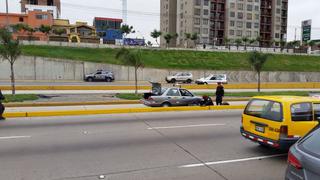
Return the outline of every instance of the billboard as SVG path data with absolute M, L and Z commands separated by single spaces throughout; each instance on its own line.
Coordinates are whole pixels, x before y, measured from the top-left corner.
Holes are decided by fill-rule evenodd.
M 307 21 L 302 21 L 302 42 L 306 42 L 310 40 L 311 40 L 311 32 L 312 20 L 305 20 Z

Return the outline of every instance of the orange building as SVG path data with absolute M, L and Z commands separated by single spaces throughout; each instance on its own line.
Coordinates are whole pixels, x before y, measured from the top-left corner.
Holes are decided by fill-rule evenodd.
M 8 15 L 5 13 L 0 13 L 0 28 L 2 27 L 6 27 L 7 23 L 7 19 L 10 26 L 12 25 L 21 24 L 25 24 L 35 29 L 40 27 L 41 25 L 52 26 L 53 24 L 53 18 L 52 14 L 48 12 L 34 11 L 30 11 L 26 14 L 21 14 L 9 13 Z M 43 33 L 39 32 L 36 32 L 32 33 L 32 39 L 35 40 L 48 40 L 48 36 Z M 14 33 L 14 37 L 25 41 L 27 36 L 29 40 L 30 38 L 30 33 L 27 32 L 23 32 L 19 31 L 21 32 L 16 32 Z

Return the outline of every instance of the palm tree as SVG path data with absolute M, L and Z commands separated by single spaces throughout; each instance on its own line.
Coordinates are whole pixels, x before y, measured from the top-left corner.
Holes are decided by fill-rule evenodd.
M 191 38 L 192 34 L 191 36 L 191 33 L 187 33 L 183 34 L 185 35 L 185 40 L 187 44 L 186 43 L 186 48 L 190 47 L 189 46 L 189 43 L 188 43 Z
M 258 46 L 259 46 L 261 52 L 261 49 L 262 39 L 259 35 L 256 39 L 256 42 L 258 42 Z
M 283 52 L 284 48 L 287 44 L 287 42 L 283 40 L 280 40 L 280 44 L 281 52 Z
M 0 55 L 1 59 L 7 60 L 9 62 L 10 66 L 11 74 L 10 76 L 11 80 L 12 94 L 15 95 L 15 81 L 14 64 L 18 58 L 21 54 L 21 47 L 18 40 L 14 40 L 11 33 L 8 30 L 4 29 L 0 29 Z
M 52 26 L 42 25 L 39 27 L 39 31 L 43 33 L 47 36 L 48 39 L 47 39 L 49 42 L 49 38 L 48 35 L 50 32 L 52 28 L 50 27 Z
M 271 42 L 273 49 L 274 53 L 276 50 L 276 44 L 279 42 L 277 40 L 273 39 Z
M 253 51 L 249 56 L 248 61 L 253 71 L 255 71 L 258 75 L 258 92 L 260 92 L 261 71 L 264 65 L 268 59 L 268 55 L 266 54 L 260 53 L 256 51 Z
M 159 44 L 157 40 L 158 40 L 158 39 L 162 34 L 162 32 L 155 29 L 153 32 L 151 32 L 150 36 L 155 39 L 155 40 L 159 47 Z
M 238 51 L 239 49 L 239 47 L 242 43 L 242 39 L 236 39 L 235 41 L 237 48 Z
M 312 47 L 316 45 L 315 41 L 312 40 L 307 42 L 308 46 L 312 48 Z
M 224 41 L 224 46 L 225 44 L 226 48 L 228 48 L 230 52 L 230 45 L 231 39 L 230 39 L 226 37 L 225 37 L 223 41 Z
M 124 65 L 133 66 L 135 70 L 135 94 L 139 93 L 138 92 L 138 69 L 144 67 L 144 64 L 142 58 L 141 51 L 140 49 L 130 50 L 125 48 L 121 48 L 117 53 L 116 55 L 116 59 L 120 59 Z
M 248 37 L 244 37 L 243 36 L 242 41 L 244 44 L 244 49 L 246 52 L 247 48 L 247 43 L 250 41 Z
M 168 33 L 168 34 L 165 35 L 164 38 L 166 42 L 166 48 L 169 48 L 169 45 L 173 37 L 172 35 Z
M 199 38 L 197 33 L 193 33 L 191 36 L 191 38 L 190 38 L 193 42 L 196 48 L 197 44 L 196 42 L 198 39 Z
M 256 43 L 256 39 L 251 39 L 250 38 L 249 43 L 251 46 Z
M 121 26 L 120 30 L 123 36 L 123 39 L 127 39 L 125 38 L 131 33 L 135 33 L 135 29 L 134 31 L 133 26 L 130 26 L 125 24 Z M 124 43 L 123 44 L 124 46 Z

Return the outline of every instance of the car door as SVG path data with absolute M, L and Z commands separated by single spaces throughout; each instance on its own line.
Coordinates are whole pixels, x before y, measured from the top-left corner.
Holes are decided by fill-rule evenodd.
M 209 83 L 213 84 L 217 82 L 217 77 L 214 75 L 212 76 L 211 77 L 208 83 Z
M 177 81 L 183 81 L 184 75 L 184 73 L 178 73 L 177 76 Z
M 180 93 L 182 98 L 181 103 L 181 105 L 190 105 L 196 103 L 197 103 L 195 97 L 194 99 L 194 95 L 187 90 L 185 89 L 180 89 Z
M 96 80 L 100 80 L 98 81 L 103 80 L 103 76 L 102 72 L 97 72 L 94 76 L 95 81 Z
M 166 95 L 167 101 L 173 106 L 180 106 L 182 103 L 182 98 L 178 88 L 172 88 L 170 89 L 169 89 Z
M 291 122 L 288 129 L 288 134 L 297 137 L 302 137 L 305 135 L 319 123 L 319 121 L 314 119 L 318 119 L 320 117 L 318 117 L 320 113 L 320 103 L 318 104 L 313 104 L 310 102 L 302 102 L 300 103 L 296 103 L 291 105 L 290 109 L 291 113 Z

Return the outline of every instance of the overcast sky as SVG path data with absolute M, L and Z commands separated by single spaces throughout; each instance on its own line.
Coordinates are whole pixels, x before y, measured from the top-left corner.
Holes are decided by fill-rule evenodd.
M 73 22 L 78 21 L 86 21 L 92 24 L 93 19 L 95 16 L 117 18 L 122 18 L 122 8 L 121 0 L 61 0 L 62 4 L 62 18 L 69 19 Z M 150 37 L 150 32 L 154 29 L 159 29 L 160 23 L 160 0 L 128 0 L 128 24 L 133 25 L 137 33 L 130 36 L 141 38 L 143 37 L 153 41 Z M 320 14 L 319 10 L 320 4 L 320 0 L 289 0 L 289 11 L 288 36 L 288 40 L 294 40 L 295 34 L 295 29 L 297 29 L 297 39 L 300 39 L 300 28 L 302 20 L 312 19 L 313 23 L 312 35 L 312 39 L 320 39 Z M 9 0 L 9 8 L 10 12 L 20 12 L 20 0 Z M 0 0 L 0 11 L 5 13 L 5 0 Z

